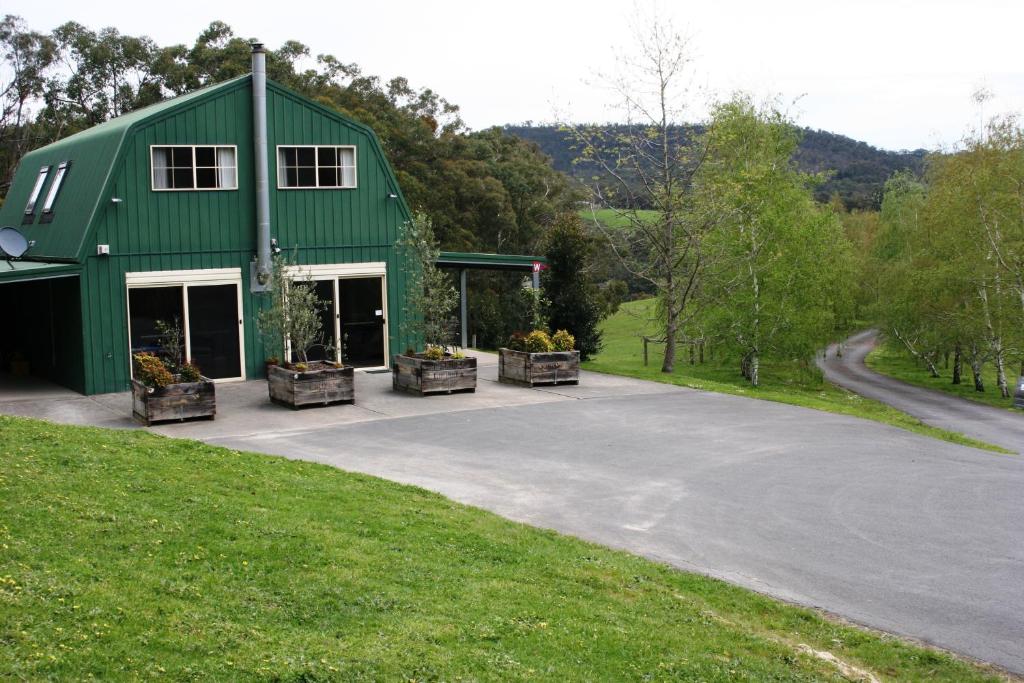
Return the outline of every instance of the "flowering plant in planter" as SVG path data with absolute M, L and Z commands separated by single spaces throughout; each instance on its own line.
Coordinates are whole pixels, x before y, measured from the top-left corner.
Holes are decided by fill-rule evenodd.
M 181 330 L 176 321 L 173 326 L 159 320 L 156 325 L 160 335 L 160 356 L 142 351 L 133 355 L 133 377 L 132 381 L 133 413 L 136 418 L 148 425 L 160 421 L 206 417 L 213 418 L 216 412 L 215 389 L 213 381 L 201 375 L 199 368 L 189 360 L 182 360 Z
M 321 313 L 326 305 L 316 294 L 312 281 L 307 277 L 294 279 L 290 274 L 292 264 L 284 257 L 275 257 L 270 287 L 270 306 L 259 313 L 257 321 L 267 350 L 272 354 L 266 364 L 269 394 L 271 401 L 295 408 L 307 405 L 324 405 L 341 402 L 354 402 L 354 369 L 333 361 L 308 359 L 309 350 L 316 346 L 322 346 L 322 328 Z M 295 362 L 281 362 L 280 358 L 287 358 L 289 349 Z M 333 349 L 326 347 L 328 357 Z

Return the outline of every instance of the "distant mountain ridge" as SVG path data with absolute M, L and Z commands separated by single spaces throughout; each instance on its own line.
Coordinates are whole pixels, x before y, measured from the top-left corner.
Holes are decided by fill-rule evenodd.
M 815 172 L 833 171 L 830 179 L 815 190 L 816 198 L 826 202 L 837 193 L 848 209 L 879 209 L 884 183 L 894 173 L 901 170 L 922 171 L 927 151 L 922 149 L 910 151 L 891 151 L 878 149 L 864 142 L 831 132 L 805 128 L 794 160 L 802 171 Z M 555 169 L 581 180 L 589 180 L 595 169 L 572 163 L 578 155 L 566 133 L 554 125 L 506 125 L 502 128 L 506 133 L 534 143 L 551 158 Z

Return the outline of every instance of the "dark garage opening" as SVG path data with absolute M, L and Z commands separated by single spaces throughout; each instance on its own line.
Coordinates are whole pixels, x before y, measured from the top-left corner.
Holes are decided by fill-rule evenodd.
M 79 277 L 70 277 L 43 279 L 0 284 L 0 376 L 18 376 L 27 375 L 44 378 L 83 393 L 85 388 Z

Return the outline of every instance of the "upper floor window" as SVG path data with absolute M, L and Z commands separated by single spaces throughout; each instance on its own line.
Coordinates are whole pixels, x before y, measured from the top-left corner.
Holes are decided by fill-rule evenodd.
M 50 166 L 42 166 L 39 172 L 36 179 L 24 210 L 25 216 L 32 216 L 43 187 L 44 186 L 50 170 Z
M 278 154 L 278 187 L 282 189 L 295 188 L 356 188 L 356 148 L 352 146 L 279 146 L 277 150 Z
M 169 146 L 152 146 L 152 185 L 154 190 L 212 190 L 237 189 L 237 162 L 236 147 L 229 146 L 167 145 Z

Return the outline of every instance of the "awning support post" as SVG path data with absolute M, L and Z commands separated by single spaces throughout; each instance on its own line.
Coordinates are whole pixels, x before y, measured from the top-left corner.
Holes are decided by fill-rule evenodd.
M 463 349 L 467 348 L 468 338 L 468 327 L 467 298 L 467 269 L 463 268 L 460 271 L 460 318 L 461 340 L 461 346 Z

